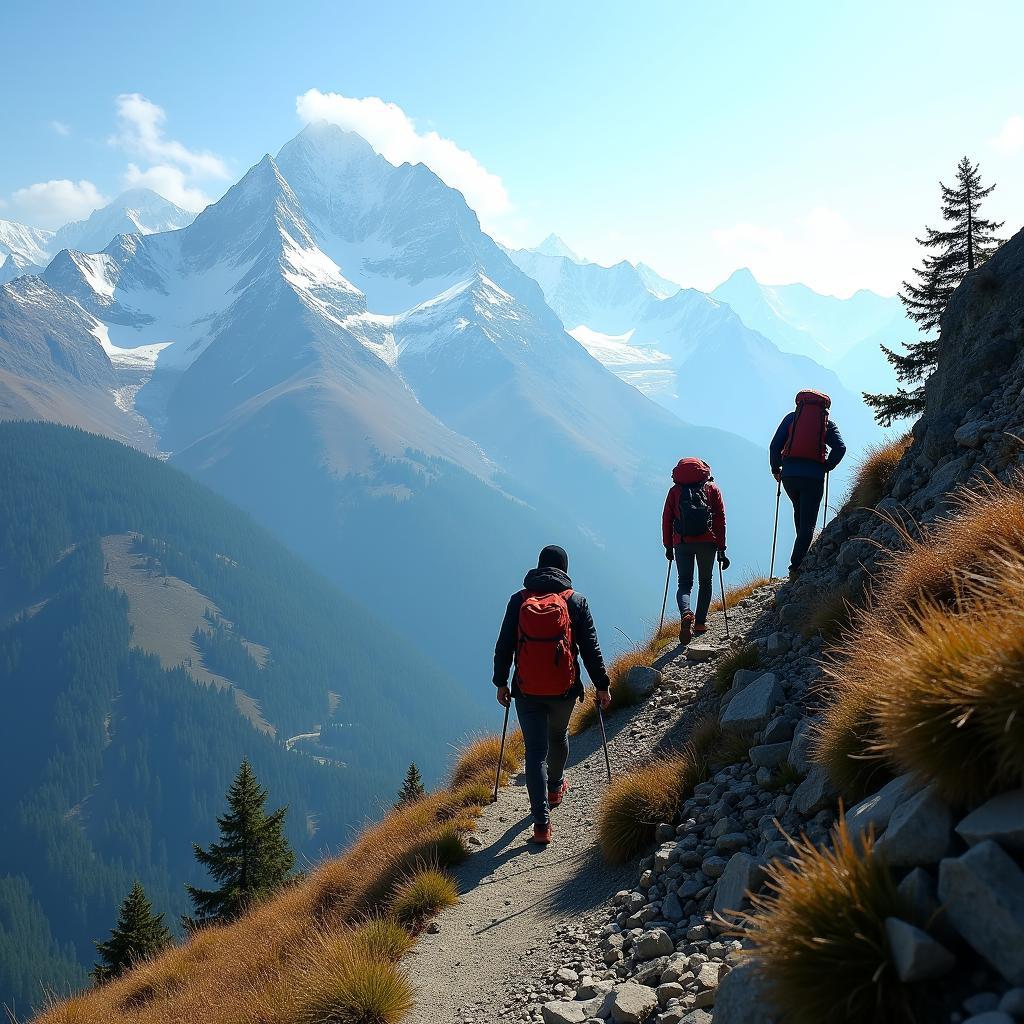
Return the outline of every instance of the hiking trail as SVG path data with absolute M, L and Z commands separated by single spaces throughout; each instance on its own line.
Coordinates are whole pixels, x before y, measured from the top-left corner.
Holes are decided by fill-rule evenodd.
M 454 872 L 462 894 L 459 903 L 441 914 L 406 960 L 418 995 L 411 1024 L 477 1024 L 538 1019 L 535 1004 L 560 996 L 554 971 L 568 962 L 565 946 L 578 949 L 579 975 L 604 968 L 594 933 L 607 922 L 612 897 L 635 880 L 636 862 L 614 867 L 604 862 L 598 844 L 597 821 L 600 802 L 607 785 L 600 730 L 596 724 L 572 740 L 566 777 L 570 787 L 564 803 L 552 812 L 553 842 L 545 849 L 527 843 L 533 826 L 522 773 L 500 790 L 497 802 L 484 808 L 470 844 L 475 852 Z M 717 704 L 718 698 L 711 685 L 716 660 L 691 662 L 677 642 L 667 646 L 654 665 L 662 671 L 663 683 L 642 703 L 605 719 L 613 780 L 660 748 L 681 744 L 691 724 Z M 731 637 L 741 636 L 761 612 L 771 592 L 762 592 L 760 600 L 729 610 Z M 727 646 L 721 613 L 709 617 L 710 630 L 697 645 Z M 553 942 L 563 947 L 555 960 L 551 951 Z M 593 700 L 593 689 L 588 686 L 586 699 Z

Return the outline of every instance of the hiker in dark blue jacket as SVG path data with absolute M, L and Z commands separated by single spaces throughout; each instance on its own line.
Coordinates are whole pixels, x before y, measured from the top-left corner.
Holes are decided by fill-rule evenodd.
M 828 415 L 829 396 L 805 390 L 797 395 L 797 408 L 783 418 L 770 444 L 770 467 L 775 479 L 780 481 L 793 505 L 796 534 L 789 571 L 791 577 L 795 576 L 811 544 L 824 490 L 825 476 L 839 465 L 848 450 L 837 426 Z

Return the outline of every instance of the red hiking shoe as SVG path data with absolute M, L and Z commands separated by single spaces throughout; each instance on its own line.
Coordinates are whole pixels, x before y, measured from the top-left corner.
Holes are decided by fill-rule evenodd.
M 532 843 L 544 846 L 550 843 L 552 838 L 552 830 L 550 824 L 545 827 L 535 825 L 533 835 L 530 840 Z
M 563 799 L 569 788 L 566 780 L 563 780 L 562 784 L 557 790 L 548 792 L 548 803 L 550 808 L 556 808 L 562 803 Z
M 681 646 L 686 646 L 692 638 L 694 617 L 691 612 L 688 612 L 681 617 L 679 638 Z
M 693 634 L 695 637 L 705 635 L 708 631 L 708 626 L 705 624 L 696 624 L 693 628 Z

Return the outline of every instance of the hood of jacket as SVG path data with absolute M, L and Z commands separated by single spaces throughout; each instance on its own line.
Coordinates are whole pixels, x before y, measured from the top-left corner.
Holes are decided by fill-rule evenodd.
M 526 575 L 524 581 L 524 588 L 532 592 L 544 594 L 561 592 L 572 588 L 572 581 L 568 574 L 556 568 L 532 568 Z
M 693 457 L 681 459 L 672 471 L 672 478 L 675 484 L 690 485 L 699 484 L 711 479 L 711 469 L 704 461 Z

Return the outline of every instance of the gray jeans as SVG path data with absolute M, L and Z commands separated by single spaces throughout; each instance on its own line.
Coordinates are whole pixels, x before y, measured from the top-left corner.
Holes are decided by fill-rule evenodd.
M 515 700 L 517 714 L 525 743 L 525 769 L 526 783 L 535 825 L 546 828 L 550 820 L 547 793 L 561 787 L 569 751 L 567 727 L 575 702 L 574 697 L 550 698 L 518 696 Z
M 717 545 L 711 542 L 695 542 L 676 545 L 674 551 L 678 572 L 677 604 L 681 615 L 685 615 L 690 609 L 691 596 L 694 583 L 694 568 L 696 563 L 698 579 L 698 594 L 695 612 L 695 623 L 703 625 L 706 621 L 713 594 L 713 574 Z

